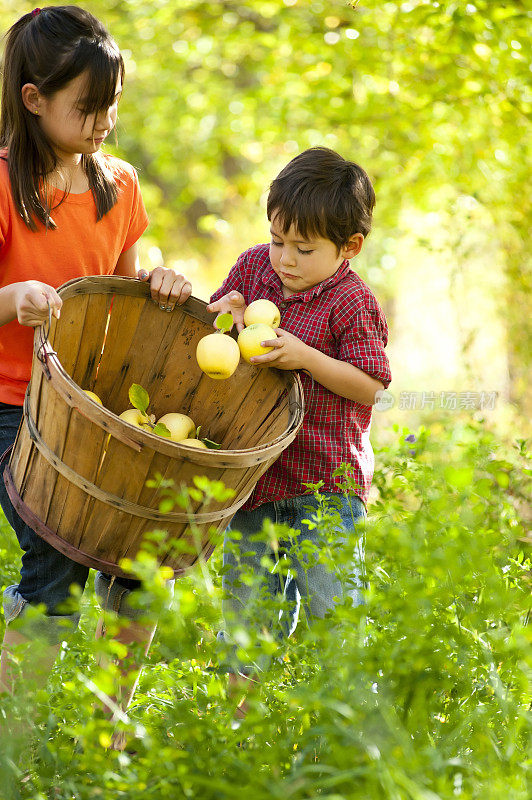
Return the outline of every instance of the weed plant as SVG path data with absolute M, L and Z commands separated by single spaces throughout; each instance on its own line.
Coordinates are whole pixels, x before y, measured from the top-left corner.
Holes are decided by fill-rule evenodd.
M 103 651 L 111 661 L 120 646 L 110 640 L 93 641 L 98 611 L 92 591 L 86 591 L 80 630 L 66 639 L 46 690 L 31 690 L 12 700 L 3 699 L 3 712 L 31 722 L 31 732 L 18 755 L 13 740 L 1 742 L 0 798 L 97 800 L 101 798 L 227 800 L 242 796 L 260 800 L 503 800 L 528 800 L 532 795 L 530 748 L 531 718 L 530 541 L 525 518 L 530 465 L 523 440 L 506 447 L 478 421 L 446 432 L 395 430 L 395 442 L 378 452 L 374 494 L 365 531 L 366 547 L 364 605 L 354 607 L 345 599 L 326 620 L 310 621 L 303 614 L 295 635 L 284 641 L 268 626 L 232 629 L 240 654 L 254 660 L 265 654 L 271 663 L 249 700 L 249 715 L 235 722 L 235 700 L 228 695 L 224 668 L 228 655 L 215 637 L 224 624 L 221 617 L 221 549 L 175 583 L 173 598 L 151 551 L 159 535 L 130 568 L 144 581 L 139 602 L 148 616 L 159 613 L 159 628 L 131 708 L 117 723 L 129 733 L 137 754 L 109 751 L 111 725 L 94 710 L 99 698 L 111 694 L 116 667 L 99 668 L 95 659 Z M 324 549 L 307 557 L 331 560 L 347 569 L 357 537 L 340 549 L 329 534 L 337 512 L 325 500 L 309 523 L 323 530 Z M 12 532 L 5 523 L 0 538 L 1 577 L 4 586 L 16 581 L 19 556 Z M 274 544 L 287 532 L 270 523 L 260 534 Z M 222 490 L 202 480 L 194 489 L 207 497 Z M 272 558 L 271 569 L 289 570 L 289 561 Z M 170 501 L 186 504 L 186 497 L 167 488 Z M 346 494 L 353 491 L 346 468 L 341 470 Z

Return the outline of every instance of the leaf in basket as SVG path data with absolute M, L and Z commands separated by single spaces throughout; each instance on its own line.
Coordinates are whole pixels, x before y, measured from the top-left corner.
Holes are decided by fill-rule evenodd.
M 216 318 L 214 324 L 218 331 L 222 333 L 228 333 L 232 329 L 233 325 L 233 317 L 231 312 L 219 314 Z
M 159 510 L 163 513 L 168 513 L 172 511 L 175 505 L 173 498 L 163 498 L 159 505 Z
M 155 424 L 152 432 L 163 437 L 168 438 L 172 437 L 170 431 L 164 423 L 159 422 Z
M 129 390 L 129 398 L 132 405 L 146 415 L 149 402 L 149 395 L 143 387 L 137 384 L 132 384 Z
M 201 441 L 205 444 L 208 449 L 219 449 L 221 448 L 221 444 L 212 441 L 206 438 L 202 438 Z
M 200 425 L 196 428 L 195 437 L 195 438 L 199 439 L 200 437 L 200 431 L 202 426 Z

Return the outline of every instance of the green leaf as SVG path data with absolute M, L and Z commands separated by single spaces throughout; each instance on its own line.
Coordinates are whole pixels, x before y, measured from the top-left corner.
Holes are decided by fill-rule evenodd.
M 449 484 L 459 489 L 465 488 L 467 486 L 471 485 L 474 474 L 474 469 L 470 467 L 460 468 L 450 466 L 445 469 L 444 474 L 446 479 Z
M 216 318 L 214 324 L 218 331 L 222 333 L 228 333 L 232 329 L 233 325 L 233 317 L 231 312 L 219 314 Z
M 498 471 L 495 476 L 498 484 L 503 488 L 507 488 L 509 486 L 509 482 L 510 482 L 509 476 L 506 472 L 500 471 Z
M 158 422 L 153 428 L 152 432 L 160 436 L 167 438 L 171 438 L 171 433 L 167 427 L 164 423 Z
M 149 395 L 143 387 L 137 384 L 132 384 L 129 390 L 129 398 L 132 405 L 146 415 L 149 402 Z
M 201 441 L 206 445 L 208 449 L 219 449 L 221 448 L 221 444 L 212 441 L 206 438 L 201 438 Z

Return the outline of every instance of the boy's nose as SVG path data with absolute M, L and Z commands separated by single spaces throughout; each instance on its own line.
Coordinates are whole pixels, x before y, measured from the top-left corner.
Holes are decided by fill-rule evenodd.
M 282 265 L 289 266 L 294 265 L 295 261 L 294 255 L 288 249 L 283 249 L 280 260 Z

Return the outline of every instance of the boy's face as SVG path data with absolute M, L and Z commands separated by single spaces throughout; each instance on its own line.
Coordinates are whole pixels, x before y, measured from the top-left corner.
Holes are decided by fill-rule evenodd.
M 270 260 L 274 270 L 282 282 L 284 298 L 296 293 L 303 292 L 315 286 L 334 274 L 345 259 L 353 258 L 360 251 L 364 237 L 359 233 L 352 236 L 347 245 L 338 252 L 336 246 L 331 240 L 318 237 L 304 239 L 293 226 L 284 234 L 278 216 L 273 216 L 271 224 Z

